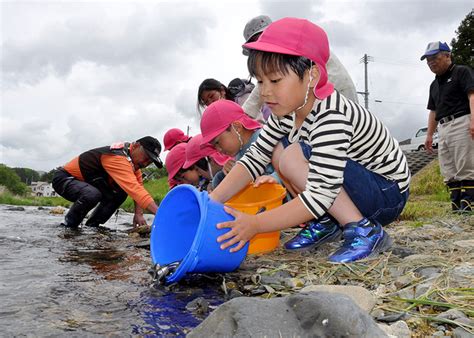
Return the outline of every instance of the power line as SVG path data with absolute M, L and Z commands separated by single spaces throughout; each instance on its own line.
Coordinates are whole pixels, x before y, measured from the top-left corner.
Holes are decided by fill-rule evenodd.
M 403 66 L 407 66 L 417 68 L 423 68 L 427 65 L 423 64 L 418 64 L 410 63 L 399 61 L 386 59 L 382 58 L 376 58 L 378 57 L 374 58 L 374 62 L 376 62 L 386 64 L 396 65 Z

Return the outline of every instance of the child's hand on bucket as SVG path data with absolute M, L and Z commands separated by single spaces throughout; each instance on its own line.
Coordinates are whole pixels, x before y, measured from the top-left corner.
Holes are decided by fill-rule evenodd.
M 256 215 L 251 215 L 238 211 L 225 205 L 224 210 L 231 215 L 235 217 L 235 221 L 223 222 L 216 225 L 217 229 L 223 229 L 228 228 L 231 230 L 217 238 L 217 242 L 222 243 L 220 247 L 223 250 L 237 243 L 237 246 L 230 249 L 230 252 L 237 252 L 251 239 L 260 232 L 257 230 L 259 229 Z

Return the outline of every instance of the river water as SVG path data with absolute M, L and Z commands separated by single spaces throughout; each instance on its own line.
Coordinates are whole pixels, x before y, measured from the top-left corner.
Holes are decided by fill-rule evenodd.
M 0 332 L 6 336 L 61 336 L 68 334 L 94 336 L 169 335 L 184 335 L 204 319 L 185 309 L 188 303 L 198 297 L 202 297 L 209 302 L 212 308 L 223 302 L 218 281 L 202 277 L 191 279 L 170 288 L 158 290 L 150 287 L 151 278 L 147 272 L 151 265 L 147 239 L 129 236 L 125 231 L 130 228 L 132 214 L 120 213 L 106 224 L 106 229 L 81 228 L 77 230 L 66 229 L 58 225 L 64 216 L 50 213 L 51 208 L 26 207 L 22 210 L 6 205 L 0 205 Z M 153 222 L 151 214 L 147 221 Z

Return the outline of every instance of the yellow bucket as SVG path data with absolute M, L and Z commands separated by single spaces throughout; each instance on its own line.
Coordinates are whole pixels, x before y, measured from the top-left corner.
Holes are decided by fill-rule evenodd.
M 253 185 L 250 185 L 238 193 L 224 204 L 228 206 L 245 213 L 254 215 L 260 212 L 273 209 L 281 205 L 286 195 L 286 190 L 281 185 L 266 183 L 255 188 Z M 280 238 L 280 231 L 276 231 L 274 232 L 257 234 L 249 243 L 248 254 L 266 253 L 271 251 L 278 247 Z

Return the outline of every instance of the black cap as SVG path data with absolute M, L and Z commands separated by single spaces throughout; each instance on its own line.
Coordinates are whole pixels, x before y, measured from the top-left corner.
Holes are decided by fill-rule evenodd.
M 140 143 L 140 144 L 144 149 L 147 154 L 154 163 L 158 168 L 162 168 L 163 166 L 161 159 L 159 157 L 161 150 L 161 145 L 159 141 L 155 138 L 150 136 L 146 136 L 144 137 L 139 139 L 135 142 Z

